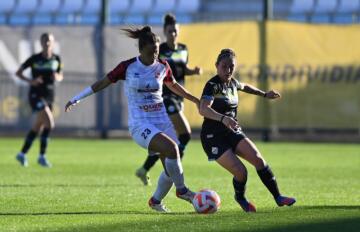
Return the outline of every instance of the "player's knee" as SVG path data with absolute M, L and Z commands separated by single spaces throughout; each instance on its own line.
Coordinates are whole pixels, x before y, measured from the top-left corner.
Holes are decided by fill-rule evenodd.
M 247 177 L 248 173 L 246 168 L 244 167 L 238 167 L 236 170 L 235 175 L 234 175 L 236 180 L 240 182 L 244 182 L 243 183 L 247 181 Z
M 168 158 L 175 159 L 180 158 L 180 155 L 178 147 L 176 143 L 170 143 L 167 145 L 167 149 L 166 153 Z
M 257 170 L 262 169 L 266 166 L 266 162 L 262 156 L 260 155 L 262 154 L 257 153 L 254 159 L 254 162 L 253 163 L 255 167 Z

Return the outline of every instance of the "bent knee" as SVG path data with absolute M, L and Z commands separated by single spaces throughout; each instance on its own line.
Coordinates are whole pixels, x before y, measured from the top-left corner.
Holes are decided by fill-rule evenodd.
M 257 170 L 264 168 L 266 166 L 266 162 L 263 157 L 262 157 L 260 153 L 257 153 L 253 161 L 253 164 Z

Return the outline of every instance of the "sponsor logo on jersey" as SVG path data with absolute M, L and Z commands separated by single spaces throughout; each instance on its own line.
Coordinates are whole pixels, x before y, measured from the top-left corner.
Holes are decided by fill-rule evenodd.
M 163 103 L 157 103 L 153 104 L 148 104 L 139 106 L 139 108 L 145 112 L 151 112 L 160 111 L 162 109 L 163 105 Z
M 155 92 L 159 90 L 160 89 L 152 89 L 148 88 L 150 89 L 139 89 L 136 91 L 142 93 L 151 92 Z

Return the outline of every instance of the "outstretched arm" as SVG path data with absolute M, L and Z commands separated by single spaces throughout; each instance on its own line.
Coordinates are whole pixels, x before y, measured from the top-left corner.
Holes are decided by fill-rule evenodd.
M 187 99 L 195 103 L 199 109 L 199 104 L 200 102 L 198 98 L 194 96 L 182 86 L 175 81 L 173 82 L 164 82 L 167 87 L 173 92 L 178 95 Z
M 99 80 L 92 85 L 88 87 L 85 88 L 85 89 L 68 101 L 65 107 L 65 112 L 67 112 L 71 110 L 72 106 L 76 105 L 78 103 L 83 99 L 107 87 L 112 83 L 108 77 L 107 76 L 100 80 Z
M 259 89 L 249 84 L 243 84 L 243 88 L 240 90 L 247 93 L 256 95 L 266 97 L 264 98 L 274 99 L 279 98 L 282 96 L 277 91 L 271 90 L 266 92 Z
M 201 67 L 196 66 L 192 69 L 187 66 L 185 68 L 185 75 L 198 75 L 202 74 L 202 70 Z

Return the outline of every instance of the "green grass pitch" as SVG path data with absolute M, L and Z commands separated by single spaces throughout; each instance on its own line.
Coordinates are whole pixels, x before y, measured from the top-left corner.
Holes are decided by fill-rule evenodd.
M 200 215 L 195 213 L 191 205 L 175 197 L 174 188 L 165 199 L 166 206 L 173 211 L 169 214 L 158 214 L 148 208 L 147 201 L 154 190 L 157 178 L 162 168 L 159 162 L 151 172 L 153 186 L 144 187 L 134 175 L 135 169 L 139 167 L 144 160 L 146 152 L 132 141 L 126 140 L 100 140 L 52 139 L 47 156 L 54 166 L 50 169 L 41 168 L 36 162 L 39 145 L 36 141 L 29 154 L 29 168 L 22 168 L 15 160 L 15 155 L 22 144 L 23 139 L 10 139 L 0 138 L 0 231 L 144 231 L 238 231 L 285 232 L 360 231 L 360 145 L 356 144 L 271 143 L 257 143 L 258 147 L 272 168 L 278 180 L 282 193 L 296 197 L 297 203 L 291 207 L 277 207 L 252 167 L 248 165 L 249 177 L 247 188 L 247 197 L 257 205 L 258 212 L 253 214 L 245 214 L 233 199 L 233 192 L 230 175 L 214 162 L 208 162 L 199 141 L 192 141 L 187 149 L 183 164 L 187 186 L 194 190 L 205 188 L 213 189 L 220 195 L 222 202 L 221 209 L 213 215 Z

